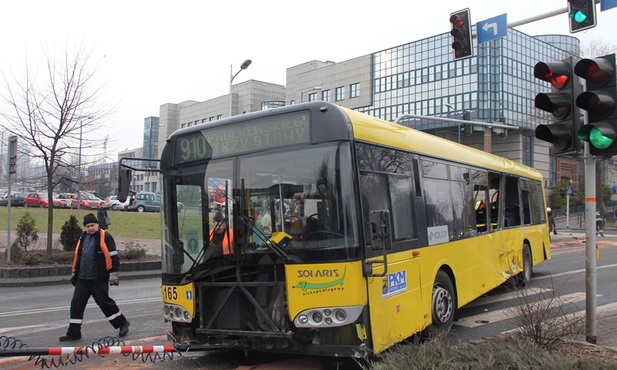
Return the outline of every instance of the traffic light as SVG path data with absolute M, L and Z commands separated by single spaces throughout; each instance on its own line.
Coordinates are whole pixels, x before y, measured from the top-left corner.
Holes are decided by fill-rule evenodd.
M 578 133 L 579 139 L 590 143 L 590 153 L 594 155 L 611 156 L 617 154 L 617 119 L 617 112 L 615 108 L 617 100 L 617 95 L 615 65 L 615 53 L 593 59 L 582 59 L 575 66 L 574 73 L 586 80 L 586 90 L 577 97 L 576 105 L 588 112 L 587 124 L 581 127 Z
M 14 136 L 14 135 L 9 137 L 9 172 L 10 174 L 14 174 L 16 173 L 17 151 L 17 136 Z
M 582 146 L 576 135 L 580 126 L 580 112 L 574 101 L 580 90 L 580 85 L 574 81 L 573 67 L 576 60 L 573 56 L 560 61 L 544 62 L 537 63 L 534 68 L 534 76 L 538 79 L 552 83 L 552 93 L 538 93 L 535 98 L 535 106 L 552 114 L 553 122 L 549 124 L 541 124 L 537 126 L 535 133 L 536 138 L 552 143 L 555 148 L 555 155 L 577 155 Z
M 473 50 L 471 26 L 470 10 L 467 8 L 450 14 L 451 32 L 449 33 L 453 36 L 452 49 L 453 47 L 454 60 L 458 60 L 470 57 L 473 55 Z
M 568 12 L 570 32 L 573 33 L 596 27 L 596 15 L 595 0 L 568 0 Z

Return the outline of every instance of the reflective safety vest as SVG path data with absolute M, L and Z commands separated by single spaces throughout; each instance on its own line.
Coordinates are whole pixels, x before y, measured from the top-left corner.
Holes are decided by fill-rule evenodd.
M 233 245 L 234 239 L 234 235 L 233 230 L 227 230 L 223 233 L 222 237 L 222 241 L 221 243 L 222 251 L 223 255 L 228 255 L 232 254 Z M 214 230 L 210 230 L 209 236 L 210 238 L 210 242 L 212 242 L 214 238 Z
M 99 245 L 105 259 L 105 265 L 108 272 L 112 269 L 112 261 L 110 253 L 105 242 L 105 230 L 101 229 L 99 230 L 100 236 L 100 243 Z M 81 237 L 76 246 L 74 256 L 74 260 L 72 266 L 72 273 L 77 273 L 77 265 L 79 258 L 79 252 L 81 241 Z

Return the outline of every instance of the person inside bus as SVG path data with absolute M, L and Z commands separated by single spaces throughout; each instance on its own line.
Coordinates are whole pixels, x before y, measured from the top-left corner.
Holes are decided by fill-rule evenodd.
M 261 219 L 261 224 L 262 230 L 265 235 L 270 236 L 272 233 L 272 221 L 270 213 L 266 206 L 264 208 Z
M 219 211 L 214 217 L 213 222 L 213 226 L 210 231 L 209 235 L 210 243 L 204 254 L 203 260 L 206 261 L 213 257 L 223 255 L 231 255 L 233 248 L 234 236 L 233 229 L 229 228 L 227 222 L 223 216 Z

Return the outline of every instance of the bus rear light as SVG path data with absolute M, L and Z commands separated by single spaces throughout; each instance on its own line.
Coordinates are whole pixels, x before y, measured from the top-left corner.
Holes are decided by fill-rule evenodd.
M 359 317 L 362 312 L 363 306 L 351 306 L 347 307 L 333 307 L 309 309 L 301 312 L 295 319 L 294 322 L 295 326 L 299 328 L 326 328 L 343 326 L 355 322 Z

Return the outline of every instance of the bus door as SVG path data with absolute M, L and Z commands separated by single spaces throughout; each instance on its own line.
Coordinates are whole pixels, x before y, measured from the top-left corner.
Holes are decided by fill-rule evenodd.
M 394 343 L 398 342 L 423 329 L 424 321 L 421 308 L 420 271 L 420 259 L 418 250 L 394 253 L 391 239 L 392 235 L 391 227 L 389 211 L 371 211 L 371 233 L 372 237 L 370 250 L 367 254 L 367 261 L 374 271 L 367 278 L 372 342 L 374 351 L 380 352 Z M 386 261 L 386 264 L 378 263 L 370 264 L 373 261 Z
M 499 224 L 502 230 L 498 235 L 497 240 L 495 244 L 497 248 L 495 252 L 498 263 L 496 273 L 505 279 L 522 271 L 522 266 L 518 266 L 523 246 L 521 230 L 522 220 L 522 209 L 521 204 L 518 178 L 513 176 L 501 176 L 500 182 L 499 201 L 496 210 L 499 216 Z

